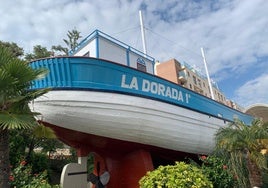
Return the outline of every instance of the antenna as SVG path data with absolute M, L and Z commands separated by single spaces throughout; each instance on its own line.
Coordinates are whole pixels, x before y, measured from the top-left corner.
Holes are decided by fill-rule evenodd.
M 214 101 L 215 99 L 211 83 L 210 77 L 208 71 L 207 64 L 203 48 L 201 46 L 201 51 L 205 67 L 207 77 L 210 91 L 211 95 L 211 97 Z
M 143 51 L 146 57 L 147 53 L 147 50 L 145 38 L 145 34 L 143 22 L 142 12 L 143 11 L 139 10 L 140 23 L 141 29 L 142 39 L 143 47 Z

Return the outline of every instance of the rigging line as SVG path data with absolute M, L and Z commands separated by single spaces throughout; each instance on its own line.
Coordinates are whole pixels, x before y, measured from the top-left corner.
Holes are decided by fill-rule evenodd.
M 137 50 L 138 44 L 138 43 L 141 37 L 141 34 L 140 31 L 136 37 L 135 47 Z
M 135 26 L 135 27 L 130 28 L 120 31 L 116 33 L 112 33 L 112 35 L 116 35 L 119 34 L 132 30 L 139 28 L 139 26 Z
M 173 45 L 176 45 L 186 50 L 187 51 L 188 51 L 196 55 L 197 56 L 202 58 L 203 57 L 199 54 L 189 49 L 184 47 L 185 46 L 178 45 L 180 44 L 176 43 L 173 41 L 165 37 L 160 34 L 155 32 L 152 30 L 148 28 L 145 28 L 145 29 L 158 36 L 170 42 L 171 43 L 173 43 Z

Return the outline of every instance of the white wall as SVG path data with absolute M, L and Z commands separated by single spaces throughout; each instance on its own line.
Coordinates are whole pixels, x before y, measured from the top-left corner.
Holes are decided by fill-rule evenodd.
M 89 53 L 89 57 L 95 57 L 97 56 L 96 51 L 97 50 L 96 47 L 96 39 L 93 39 L 82 48 L 80 48 L 80 50 L 75 53 L 74 56 L 84 56 L 84 53 L 85 55 L 88 51 Z
M 99 38 L 99 58 L 108 60 L 125 65 L 127 65 L 127 59 L 126 50 L 122 47 L 107 40 L 103 38 Z

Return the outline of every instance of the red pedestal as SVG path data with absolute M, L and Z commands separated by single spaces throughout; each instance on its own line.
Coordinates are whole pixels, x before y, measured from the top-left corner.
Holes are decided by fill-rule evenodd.
M 150 153 L 144 150 L 138 150 L 133 152 L 125 154 L 126 155 L 120 156 L 114 156 L 116 155 L 111 156 L 110 157 L 108 153 L 106 156 L 101 156 L 97 154 L 94 155 L 94 165 L 95 167 L 94 172 L 97 176 L 97 165 L 99 162 L 100 166 L 100 175 L 106 171 L 110 172 L 110 180 L 108 184 L 107 183 L 107 188 L 139 188 L 139 180 L 145 175 L 147 171 L 149 171 L 153 170 L 153 166 L 151 157 Z
M 77 150 L 77 155 L 81 157 L 85 157 L 92 153 L 94 154 L 94 168 L 95 166 L 94 174 L 98 176 L 97 169 L 97 163 L 99 162 L 100 171 L 99 172 L 100 175 L 106 171 L 110 172 L 110 178 L 109 182 L 106 187 L 109 188 L 139 188 L 139 180 L 145 175 L 147 171 L 151 171 L 154 169 L 154 165 L 159 166 L 157 165 L 168 163 L 166 162 L 171 162 L 183 160 L 187 156 L 190 158 L 194 159 L 195 156 L 177 151 L 169 150 L 163 148 L 159 148 L 152 146 L 109 138 L 80 132 L 72 130 L 67 129 L 46 123 L 44 122 L 45 125 L 51 127 L 55 132 L 60 140 L 71 146 Z

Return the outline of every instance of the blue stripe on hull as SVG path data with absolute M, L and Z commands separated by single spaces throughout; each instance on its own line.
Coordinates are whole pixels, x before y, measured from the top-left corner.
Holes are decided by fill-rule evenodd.
M 34 82 L 32 89 L 49 87 L 53 89 L 60 89 L 64 90 L 68 89 L 75 90 L 97 90 L 107 92 L 115 92 L 138 96 L 162 101 L 192 110 L 228 121 L 233 121 L 235 117 L 249 125 L 253 119 L 253 117 L 231 108 L 180 86 L 166 80 L 150 74 L 145 73 L 129 67 L 115 63 L 100 59 L 84 57 L 59 57 L 55 58 L 51 58 L 38 60 L 31 63 L 32 68 L 47 67 L 50 71 L 46 78 Z

